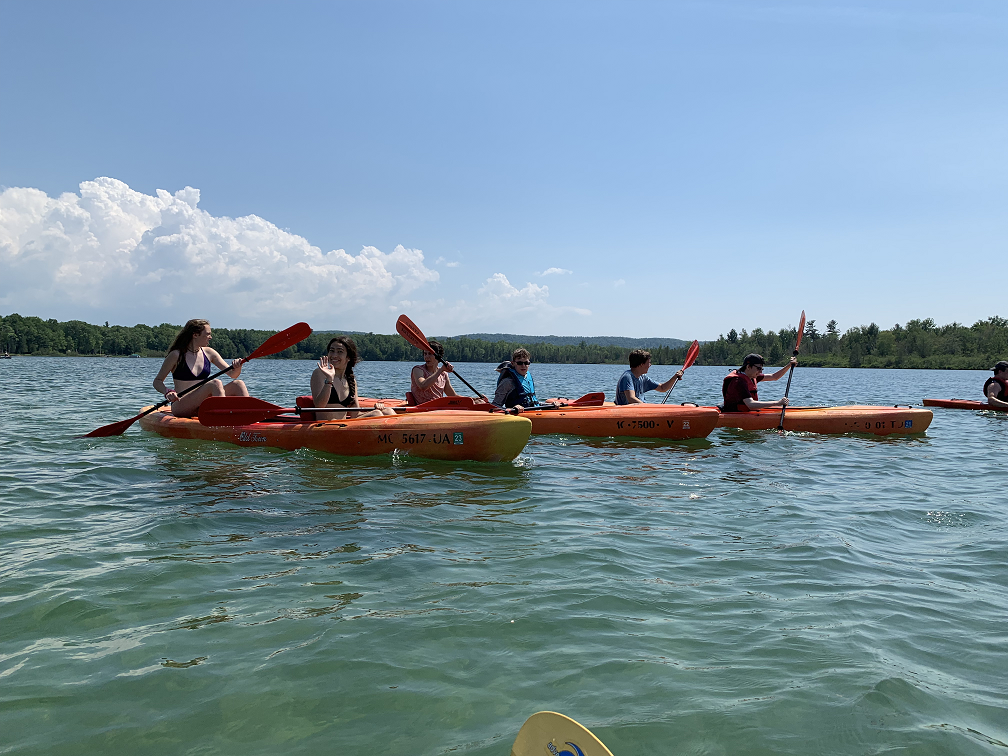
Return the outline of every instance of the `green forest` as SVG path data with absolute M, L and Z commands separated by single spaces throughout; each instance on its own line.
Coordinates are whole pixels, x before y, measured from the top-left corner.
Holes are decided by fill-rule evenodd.
M 840 332 L 834 319 L 820 333 L 814 319 L 807 321 L 801 345 L 800 363 L 805 366 L 836 367 L 961 369 L 989 369 L 997 360 L 1008 359 L 1008 320 L 995 316 L 968 326 L 956 323 L 939 326 L 931 319 L 915 320 L 884 330 L 874 323 Z M 163 356 L 181 327 L 173 324 L 123 326 L 95 325 L 77 321 L 62 322 L 14 314 L 0 318 L 0 349 L 23 355 L 122 356 Z M 626 364 L 630 348 L 590 343 L 569 344 L 533 343 L 524 344 L 459 337 L 442 339 L 448 361 L 494 363 L 508 358 L 513 349 L 522 345 L 530 351 L 533 362 L 572 364 Z M 768 365 L 783 365 L 793 349 L 797 330 L 764 331 L 760 328 L 730 332 L 702 344 L 696 365 L 739 365 L 746 353 L 762 353 Z M 362 359 L 380 361 L 421 361 L 420 352 L 397 335 L 353 333 Z M 275 332 L 262 330 L 214 328 L 212 345 L 227 359 L 246 356 Z M 334 332 L 317 332 L 301 343 L 275 356 L 290 359 L 318 359 Z M 651 350 L 653 364 L 679 365 L 685 357 L 686 347 L 658 346 Z

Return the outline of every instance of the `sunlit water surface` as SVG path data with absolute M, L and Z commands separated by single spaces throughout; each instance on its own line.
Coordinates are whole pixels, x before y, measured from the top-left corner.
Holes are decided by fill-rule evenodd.
M 150 386 L 158 360 L 17 358 L 0 362 L 0 549 L 0 751 L 21 753 L 506 754 L 524 718 L 542 708 L 565 712 L 591 727 L 615 754 L 1008 754 L 1008 537 L 1004 455 L 1008 417 L 939 409 L 926 436 L 888 439 L 716 431 L 706 441 L 670 442 L 534 437 L 513 465 L 439 463 L 388 457 L 361 459 L 165 439 L 131 428 L 123 437 L 80 440 L 75 435 L 130 416 L 159 397 Z M 795 404 L 919 403 L 924 396 L 980 398 L 981 372 L 798 369 L 790 393 Z M 311 363 L 258 360 L 242 373 L 254 395 L 286 405 L 306 390 Z M 620 366 L 534 366 L 539 394 L 576 396 L 603 388 L 611 398 Z M 363 395 L 401 396 L 409 379 L 407 363 L 364 363 L 358 370 Z M 715 402 L 725 368 L 691 367 L 673 401 Z M 464 377 L 487 392 L 494 386 L 491 365 L 457 365 Z M 782 381 L 760 387 L 764 399 L 783 395 Z M 664 380 L 673 369 L 655 367 L 651 375 Z

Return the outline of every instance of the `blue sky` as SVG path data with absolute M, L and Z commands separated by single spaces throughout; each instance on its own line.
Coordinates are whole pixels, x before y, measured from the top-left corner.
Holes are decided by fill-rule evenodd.
M 885 327 L 915 317 L 967 322 L 1005 312 L 982 271 L 1003 268 L 1008 213 L 1008 7 L 1002 2 L 753 2 L 687 3 L 89 3 L 5 2 L 0 12 L 0 312 L 129 323 L 179 322 L 202 315 L 220 326 L 281 328 L 303 318 L 315 327 L 393 332 L 396 314 L 406 312 L 428 333 L 503 332 L 713 338 L 731 328 L 795 326 L 802 308 L 821 325 L 835 317 L 842 329 L 874 321 Z

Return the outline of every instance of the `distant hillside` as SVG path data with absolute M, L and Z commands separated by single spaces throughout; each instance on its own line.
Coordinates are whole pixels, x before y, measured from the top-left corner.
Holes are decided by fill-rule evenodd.
M 671 338 L 635 338 L 612 336 L 534 336 L 499 333 L 474 333 L 454 338 L 465 338 L 490 342 L 503 342 L 525 344 L 537 344 L 542 343 L 563 346 L 584 344 L 604 346 L 615 346 L 626 349 L 662 347 L 677 348 L 689 345 L 690 341 Z

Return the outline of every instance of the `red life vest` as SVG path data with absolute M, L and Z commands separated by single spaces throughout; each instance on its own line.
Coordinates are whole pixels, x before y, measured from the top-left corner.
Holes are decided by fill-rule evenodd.
M 733 412 L 750 411 L 744 402 L 744 398 L 751 398 L 758 401 L 757 382 L 744 373 L 734 369 L 723 380 L 722 391 L 724 402 L 724 412 Z
M 983 389 L 983 393 L 986 399 L 989 386 L 994 383 L 999 383 L 1001 387 L 995 397 L 997 399 L 1004 401 L 1008 398 L 1008 380 L 991 376 L 985 383 Z

